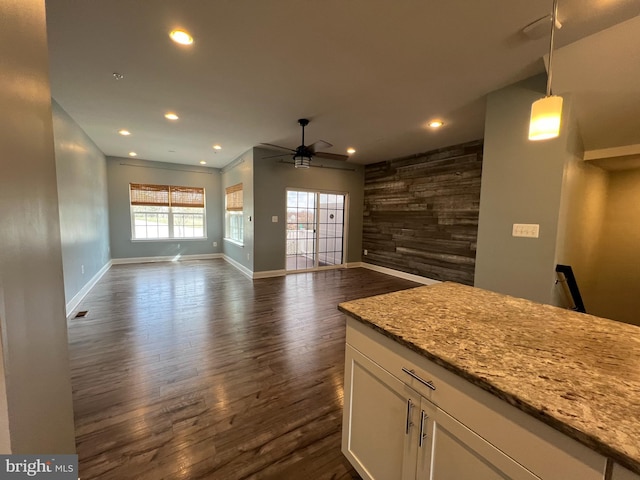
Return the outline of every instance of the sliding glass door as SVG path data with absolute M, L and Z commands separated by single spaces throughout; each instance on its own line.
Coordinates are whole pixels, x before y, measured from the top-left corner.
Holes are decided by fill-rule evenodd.
M 313 191 L 287 190 L 286 270 L 291 271 L 310 270 L 344 264 L 345 211 L 346 195 Z

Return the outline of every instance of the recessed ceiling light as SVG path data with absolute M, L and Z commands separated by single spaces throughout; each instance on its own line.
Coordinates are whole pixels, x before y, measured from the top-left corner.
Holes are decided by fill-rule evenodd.
M 429 123 L 428 126 L 432 128 L 439 128 L 443 126 L 444 124 L 442 121 L 438 120 L 434 120 Z
M 223 148 L 218 144 L 214 145 L 213 144 L 213 149 L 217 150 L 221 150 Z
M 201 165 L 206 165 L 207 163 L 207 162 L 203 160 L 199 162 Z
M 175 42 L 184 45 L 191 45 L 194 41 L 192 36 L 186 31 L 177 29 L 170 32 L 169 37 Z
M 174 121 L 179 119 L 179 116 L 176 114 L 172 112 L 169 112 L 164 115 L 168 120 L 170 120 Z
M 132 151 L 133 152 L 129 152 L 129 156 L 134 157 L 138 156 L 137 155 L 137 153 Z
M 355 149 L 350 147 L 350 148 L 347 149 L 347 153 L 349 154 L 353 154 L 357 151 Z
M 117 131 L 119 132 L 118 133 L 123 136 L 127 136 L 131 135 L 131 132 L 125 129 L 121 129 Z

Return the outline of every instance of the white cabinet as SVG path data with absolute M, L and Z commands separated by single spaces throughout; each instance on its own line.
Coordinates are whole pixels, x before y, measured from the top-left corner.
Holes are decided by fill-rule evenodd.
M 449 480 L 472 478 L 476 480 L 497 480 L 501 479 L 534 480 L 539 478 L 529 472 L 404 383 L 348 344 L 346 350 L 345 409 L 343 436 L 343 446 L 345 454 L 363 478 L 374 480 Z
M 523 480 L 603 480 L 606 461 L 604 457 L 450 372 L 436 365 L 420 355 L 355 320 L 347 318 L 347 336 L 342 451 L 363 478 L 369 480 L 498 480 L 502 479 Z

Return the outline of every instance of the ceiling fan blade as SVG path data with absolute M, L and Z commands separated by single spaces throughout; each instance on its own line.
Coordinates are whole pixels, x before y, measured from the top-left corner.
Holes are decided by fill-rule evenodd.
M 291 155 L 288 153 L 283 153 L 276 155 L 272 155 L 259 158 L 262 160 L 274 158 L 280 158 Z
M 296 153 L 296 150 L 281 146 L 267 143 L 261 143 L 260 145 L 268 146 L 271 147 L 292 152 Z
M 344 161 L 348 160 L 349 156 L 347 155 L 338 154 L 326 152 L 314 152 L 314 157 L 327 159 Z
M 319 149 L 328 148 L 332 147 L 333 145 L 323 140 L 318 140 L 312 144 L 307 147 L 309 149 L 313 152 L 315 152 Z

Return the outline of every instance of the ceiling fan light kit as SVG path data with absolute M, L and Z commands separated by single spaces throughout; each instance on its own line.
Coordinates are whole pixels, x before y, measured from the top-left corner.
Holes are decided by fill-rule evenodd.
M 560 131 L 563 99 L 559 96 L 551 95 L 552 67 L 554 40 L 557 18 L 558 0 L 554 0 L 551 22 L 551 31 L 547 83 L 546 96 L 532 104 L 528 138 L 533 141 L 549 139 L 558 137 Z
M 297 168 L 308 168 L 310 167 L 311 159 L 310 157 L 300 156 L 294 156 L 294 167 Z

